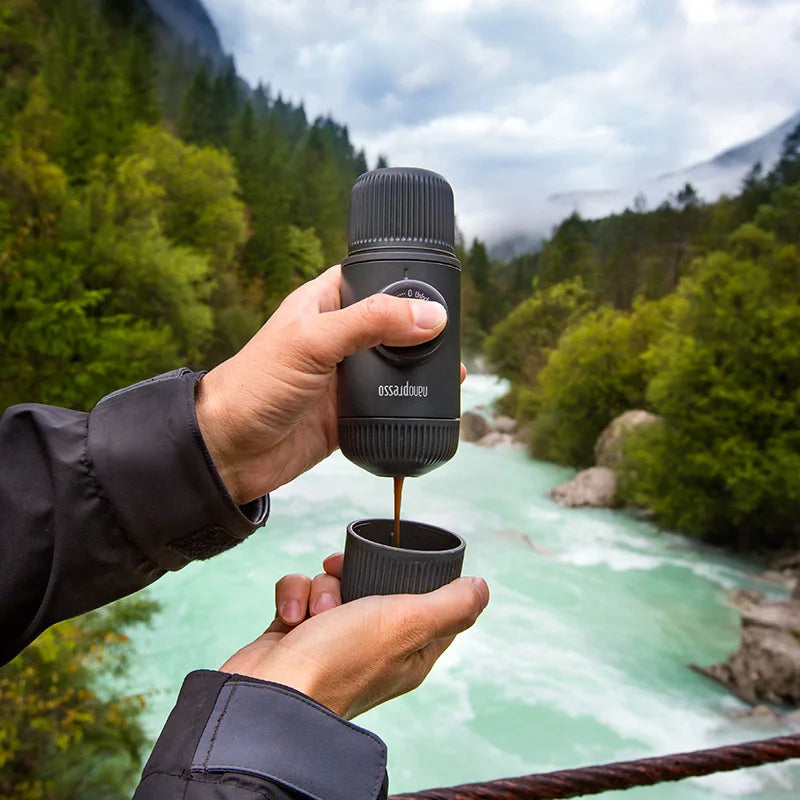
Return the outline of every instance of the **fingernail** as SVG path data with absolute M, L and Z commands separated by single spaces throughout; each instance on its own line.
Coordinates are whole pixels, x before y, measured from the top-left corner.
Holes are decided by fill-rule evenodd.
M 482 578 L 472 578 L 472 581 L 481 599 L 481 608 L 485 609 L 488 604 L 490 596 L 488 585 L 486 583 Z
M 314 613 L 318 614 L 334 608 L 338 605 L 336 598 L 332 595 L 328 593 L 322 593 L 315 601 L 313 608 Z
M 288 600 L 281 606 L 280 613 L 281 618 L 287 623 L 292 624 L 298 623 L 302 620 L 300 603 L 296 600 Z
M 446 322 L 447 314 L 444 306 L 437 302 L 420 300 L 412 302 L 411 309 L 413 318 L 416 325 L 421 329 L 430 330 L 440 327 Z

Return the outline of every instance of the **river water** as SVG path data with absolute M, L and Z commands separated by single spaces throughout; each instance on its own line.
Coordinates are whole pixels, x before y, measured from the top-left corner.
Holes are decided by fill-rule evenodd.
M 420 689 L 363 715 L 355 721 L 379 734 L 389 745 L 390 791 L 399 792 L 685 750 L 783 733 L 775 724 L 744 722 L 737 718 L 744 706 L 710 682 L 686 668 L 687 663 L 709 664 L 726 657 L 738 642 L 738 616 L 725 602 L 736 587 L 758 588 L 779 597 L 781 593 L 760 582 L 751 566 L 615 511 L 562 509 L 547 497 L 547 489 L 571 476 L 572 471 L 530 459 L 518 448 L 485 449 L 462 443 L 454 460 L 424 478 L 405 482 L 403 516 L 442 525 L 460 533 L 468 540 L 464 573 L 483 575 L 492 589 L 492 601 L 474 628 L 455 641 Z M 393 482 L 368 475 L 337 454 L 272 495 L 272 515 L 266 527 L 234 550 L 165 578 L 148 591 L 164 606 L 150 630 L 136 633 L 132 690 L 149 692 L 147 723 L 154 736 L 161 729 L 185 673 L 198 668 L 217 668 L 234 650 L 260 633 L 273 615 L 273 583 L 286 572 L 318 573 L 322 557 L 341 548 L 346 522 L 360 517 L 391 515 Z M 764 800 L 786 800 L 800 791 L 800 767 L 776 765 L 605 796 L 633 800 L 705 800 L 742 796 Z M 463 408 L 486 404 L 503 391 L 500 383 L 488 376 L 469 377 L 463 391 Z

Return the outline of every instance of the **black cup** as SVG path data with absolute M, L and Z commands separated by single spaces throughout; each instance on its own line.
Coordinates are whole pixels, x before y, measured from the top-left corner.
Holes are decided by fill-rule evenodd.
M 412 593 L 419 594 L 435 590 L 460 576 L 466 543 L 460 536 L 444 529 L 428 524 L 403 520 L 400 524 L 400 548 L 393 546 L 393 519 L 364 519 L 349 523 L 347 530 L 341 586 L 343 603 L 365 596 Z

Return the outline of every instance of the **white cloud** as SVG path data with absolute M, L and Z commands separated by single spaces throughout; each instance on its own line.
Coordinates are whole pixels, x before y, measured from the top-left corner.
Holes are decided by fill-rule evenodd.
M 330 113 L 348 125 L 356 145 L 365 146 L 372 161 L 382 151 L 396 164 L 413 163 L 439 170 L 454 182 L 462 227 L 469 233 L 492 238 L 497 231 L 530 226 L 549 193 L 632 185 L 636 180 L 685 166 L 765 131 L 800 108 L 800 22 L 796 0 L 676 0 L 657 4 L 644 0 L 274 0 L 207 0 L 207 5 L 243 75 L 253 83 L 261 79 L 304 104 L 311 115 Z

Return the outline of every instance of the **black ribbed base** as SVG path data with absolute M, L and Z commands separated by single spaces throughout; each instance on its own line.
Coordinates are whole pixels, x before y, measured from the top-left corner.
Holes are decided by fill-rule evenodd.
M 413 477 L 425 474 L 449 460 L 457 450 L 459 438 L 459 419 L 344 418 L 339 420 L 338 432 L 341 451 L 352 462 L 378 476 L 389 477 L 401 476 Z

